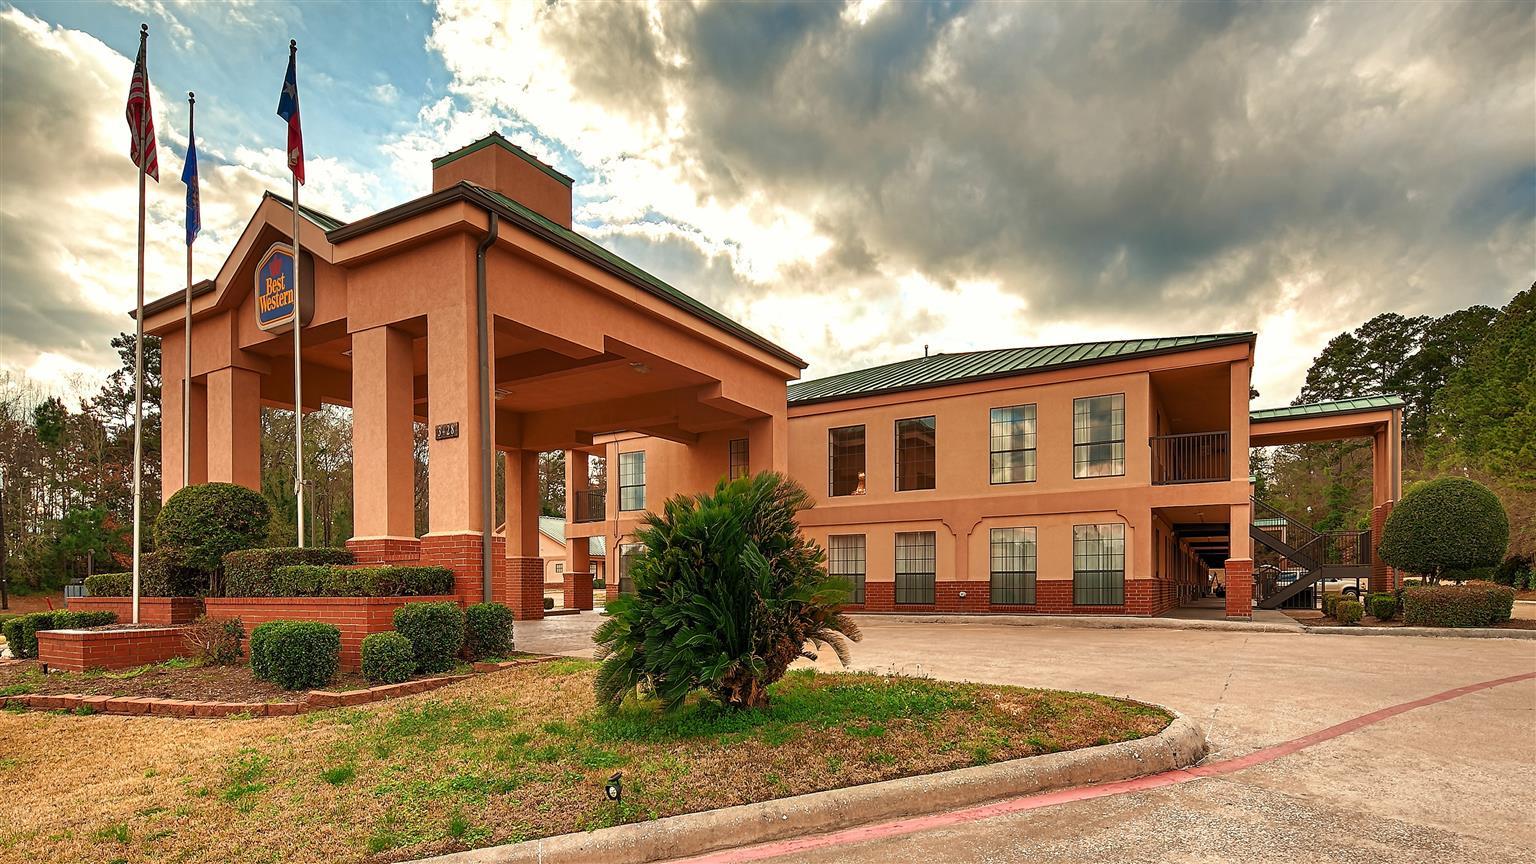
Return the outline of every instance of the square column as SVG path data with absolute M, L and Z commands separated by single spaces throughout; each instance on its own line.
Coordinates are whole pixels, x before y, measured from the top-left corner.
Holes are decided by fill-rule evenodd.
M 505 454 L 505 537 L 506 597 L 502 601 L 511 607 L 515 618 L 520 621 L 543 618 L 544 578 L 543 561 L 539 554 L 539 453 L 531 450 L 507 450 Z
M 207 481 L 235 483 L 259 491 L 261 486 L 260 377 L 255 371 L 234 367 L 226 367 L 209 372 L 206 378 Z
M 473 303 L 443 307 L 428 314 L 427 377 L 429 460 L 429 534 L 479 533 L 483 532 L 481 492 L 481 434 L 477 334 Z M 455 435 L 439 437 L 439 429 L 456 424 Z
M 768 470 L 788 474 L 788 424 L 786 415 L 771 415 L 749 421 L 747 425 L 749 451 L 748 456 L 749 470 L 754 474 Z
M 408 333 L 384 325 L 352 334 L 352 381 L 355 539 L 415 539 L 414 513 L 413 402 L 414 398 L 412 340 Z
M 189 407 L 183 408 L 182 378 L 164 379 L 162 389 L 162 502 L 184 486 L 208 482 L 207 426 L 208 414 L 206 385 L 196 379 L 192 382 Z M 191 441 L 183 442 L 182 421 L 184 410 L 190 411 Z M 182 478 L 184 448 L 190 447 L 190 477 Z
M 590 569 L 590 537 L 567 537 L 567 545 L 563 592 L 563 606 L 568 609 L 589 610 L 594 609 L 593 588 L 593 579 Z

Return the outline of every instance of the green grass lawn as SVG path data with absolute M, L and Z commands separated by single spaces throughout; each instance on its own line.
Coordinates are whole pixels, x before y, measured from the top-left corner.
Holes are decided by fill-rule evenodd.
M 857 674 L 793 673 L 773 687 L 771 708 L 737 713 L 697 699 L 670 716 L 642 703 L 607 716 L 593 706 L 593 663 L 560 661 L 495 673 L 407 699 L 298 717 L 208 721 L 29 714 L 6 715 L 8 751 L 0 766 L 0 858 L 24 851 L 31 861 L 330 861 L 393 861 L 1002 760 L 1142 737 L 1161 731 L 1171 718 L 1159 709 L 1103 696 Z M 616 771 L 622 772 L 626 798 L 620 806 L 604 800 L 601 784 Z

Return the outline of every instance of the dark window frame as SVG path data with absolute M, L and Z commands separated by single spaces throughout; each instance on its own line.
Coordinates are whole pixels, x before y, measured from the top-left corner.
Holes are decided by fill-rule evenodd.
M 1038 541 L 1036 528 L 1032 526 L 991 528 L 989 534 L 989 602 L 993 605 L 1034 605 L 1037 600 Z M 1017 538 L 999 537 L 1000 532 L 1023 532 L 1026 536 Z M 1023 554 L 1014 554 L 1011 547 L 1018 543 L 1028 544 Z M 999 569 L 1000 560 L 1005 566 Z
M 1084 479 L 1126 476 L 1126 452 L 1125 448 L 1126 422 L 1125 395 L 1124 392 L 1074 398 L 1073 403 L 1073 479 Z M 1092 403 L 1104 399 L 1118 400 L 1118 406 L 1110 409 L 1109 438 L 1092 438 L 1095 428 L 1092 424 L 1093 410 Z M 1103 472 L 1088 473 L 1091 466 L 1107 465 L 1111 470 Z M 1108 447 L 1108 457 L 1104 459 L 1096 449 Z M 1080 426 L 1078 418 L 1087 418 L 1087 422 Z M 1079 404 L 1085 405 L 1085 410 L 1079 410 Z
M 831 576 L 847 580 L 852 585 L 847 603 L 860 606 L 866 602 L 867 558 L 867 537 L 863 534 L 828 535 L 828 571 Z M 853 541 L 857 540 L 856 551 L 848 544 L 833 541 Z
M 935 605 L 936 568 L 936 534 L 933 530 L 912 532 L 899 532 L 895 533 L 894 600 L 895 605 Z M 903 540 L 908 538 L 908 544 L 904 546 Z M 923 569 L 918 568 L 923 564 L 928 566 Z
M 1073 603 L 1078 606 L 1123 606 L 1125 581 L 1125 523 L 1096 523 L 1073 526 Z M 1085 536 L 1090 530 L 1094 536 Z
M 1017 405 L 994 407 L 989 410 L 989 484 L 994 485 L 1005 485 L 1036 482 L 1038 475 L 1038 414 L 1037 403 L 1025 403 Z M 1019 434 L 1030 445 L 1026 447 L 1006 447 L 999 449 L 999 440 L 1012 445 L 1016 436 L 1012 432 L 999 436 L 997 432 L 999 425 L 1026 422 L 1023 418 L 1016 420 L 998 420 L 998 413 L 1006 411 L 1021 411 L 1028 408 L 1027 421 L 1031 431 Z M 1026 476 L 1021 479 L 999 479 L 999 470 L 1021 470 Z M 1011 456 L 1021 453 L 1020 465 L 998 465 L 998 456 Z
M 646 450 L 619 452 L 619 511 L 624 512 L 642 511 L 646 506 Z M 638 488 L 638 506 L 633 506 L 628 493 Z M 638 461 L 639 470 L 638 484 L 633 475 L 635 461 Z M 626 470 L 626 461 L 629 461 L 629 470 Z
M 864 424 L 828 428 L 828 497 L 843 497 L 866 494 L 867 486 L 867 459 L 868 447 L 867 430 Z M 857 470 L 852 472 L 852 486 L 841 492 L 838 484 L 839 468 L 847 469 L 853 467 L 854 454 L 850 443 L 841 443 L 843 450 L 839 453 L 838 433 L 858 430 Z
M 750 476 L 750 444 L 748 438 L 730 439 L 728 446 L 728 481 Z
M 633 556 L 643 549 L 643 543 L 622 543 L 617 546 L 619 550 L 618 573 L 618 594 L 634 594 L 633 580 L 630 572 Z
M 936 489 L 937 469 L 937 446 L 936 415 L 929 415 L 898 419 L 893 423 L 894 437 L 894 488 L 896 492 L 929 491 Z M 927 479 L 929 485 L 906 485 L 907 479 L 903 477 L 904 451 L 908 449 L 924 449 L 928 450 L 930 458 L 910 460 L 920 466 L 925 463 L 928 467 Z M 926 429 L 930 434 L 930 442 L 926 445 L 905 446 L 903 439 L 903 424 L 915 423 L 922 424 L 926 421 Z M 919 482 L 923 477 L 919 474 L 919 480 L 913 482 Z

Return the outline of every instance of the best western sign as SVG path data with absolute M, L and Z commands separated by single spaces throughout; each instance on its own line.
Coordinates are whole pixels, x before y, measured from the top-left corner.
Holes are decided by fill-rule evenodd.
M 255 272 L 254 296 L 259 328 L 265 331 L 286 332 L 291 328 L 294 318 L 295 273 L 291 247 L 286 244 L 273 244 L 259 261 Z M 313 315 L 314 297 L 313 258 L 304 252 L 303 290 L 299 306 L 301 326 L 308 324 Z

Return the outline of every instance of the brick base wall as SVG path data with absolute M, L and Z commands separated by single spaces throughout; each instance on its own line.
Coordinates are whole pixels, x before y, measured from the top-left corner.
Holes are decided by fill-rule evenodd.
M 1036 582 L 1036 603 L 1026 605 L 992 604 L 990 583 L 985 581 L 936 581 L 934 604 L 895 604 L 893 582 L 866 582 L 864 604 L 846 604 L 847 611 L 900 612 L 1042 614 L 1055 615 L 1160 615 L 1176 606 L 1176 586 L 1173 582 L 1154 580 L 1128 580 L 1125 586 L 1125 605 L 1085 606 L 1075 604 L 1072 579 L 1041 579 Z
M 1369 590 L 1373 592 L 1394 591 L 1397 587 L 1396 571 L 1385 563 L 1380 556 L 1379 547 L 1383 534 L 1385 524 L 1394 507 L 1394 502 L 1387 502 L 1372 509 L 1370 542 L 1372 549 L 1372 560 L 1369 579 Z
M 182 627 L 157 627 L 153 628 L 110 630 L 54 630 L 37 632 L 38 660 L 52 669 L 78 672 L 93 669 L 124 669 L 159 662 L 185 654 Z
M 421 543 L 420 539 L 404 538 L 357 538 L 346 541 L 346 548 L 352 552 L 358 564 L 375 565 L 410 565 L 418 563 L 421 557 Z
M 503 587 L 497 599 L 510 607 L 516 620 L 535 620 L 544 618 L 544 560 L 537 557 L 504 557 L 504 572 Z
M 1252 615 L 1253 583 L 1253 561 L 1249 559 L 1229 559 L 1225 562 L 1226 582 L 1226 614 L 1228 618 L 1251 619 Z
M 203 611 L 203 600 L 198 597 L 140 597 L 140 623 L 172 625 L 193 622 Z M 66 600 L 66 607 L 72 611 L 108 611 L 116 613 L 119 623 L 125 624 L 132 623 L 132 598 L 111 596 L 72 597 Z
M 563 590 L 563 606 L 568 609 L 589 610 L 594 609 L 593 586 L 593 579 L 590 572 L 564 573 Z
M 352 672 L 361 668 L 361 641 L 369 634 L 393 630 L 393 613 L 402 605 L 412 602 L 459 601 L 456 595 L 412 597 L 386 597 L 208 598 L 205 603 L 208 617 L 224 619 L 239 618 L 247 636 L 246 649 L 248 653 L 250 634 L 257 625 L 275 620 L 319 621 L 337 626 L 341 632 L 340 666 Z

